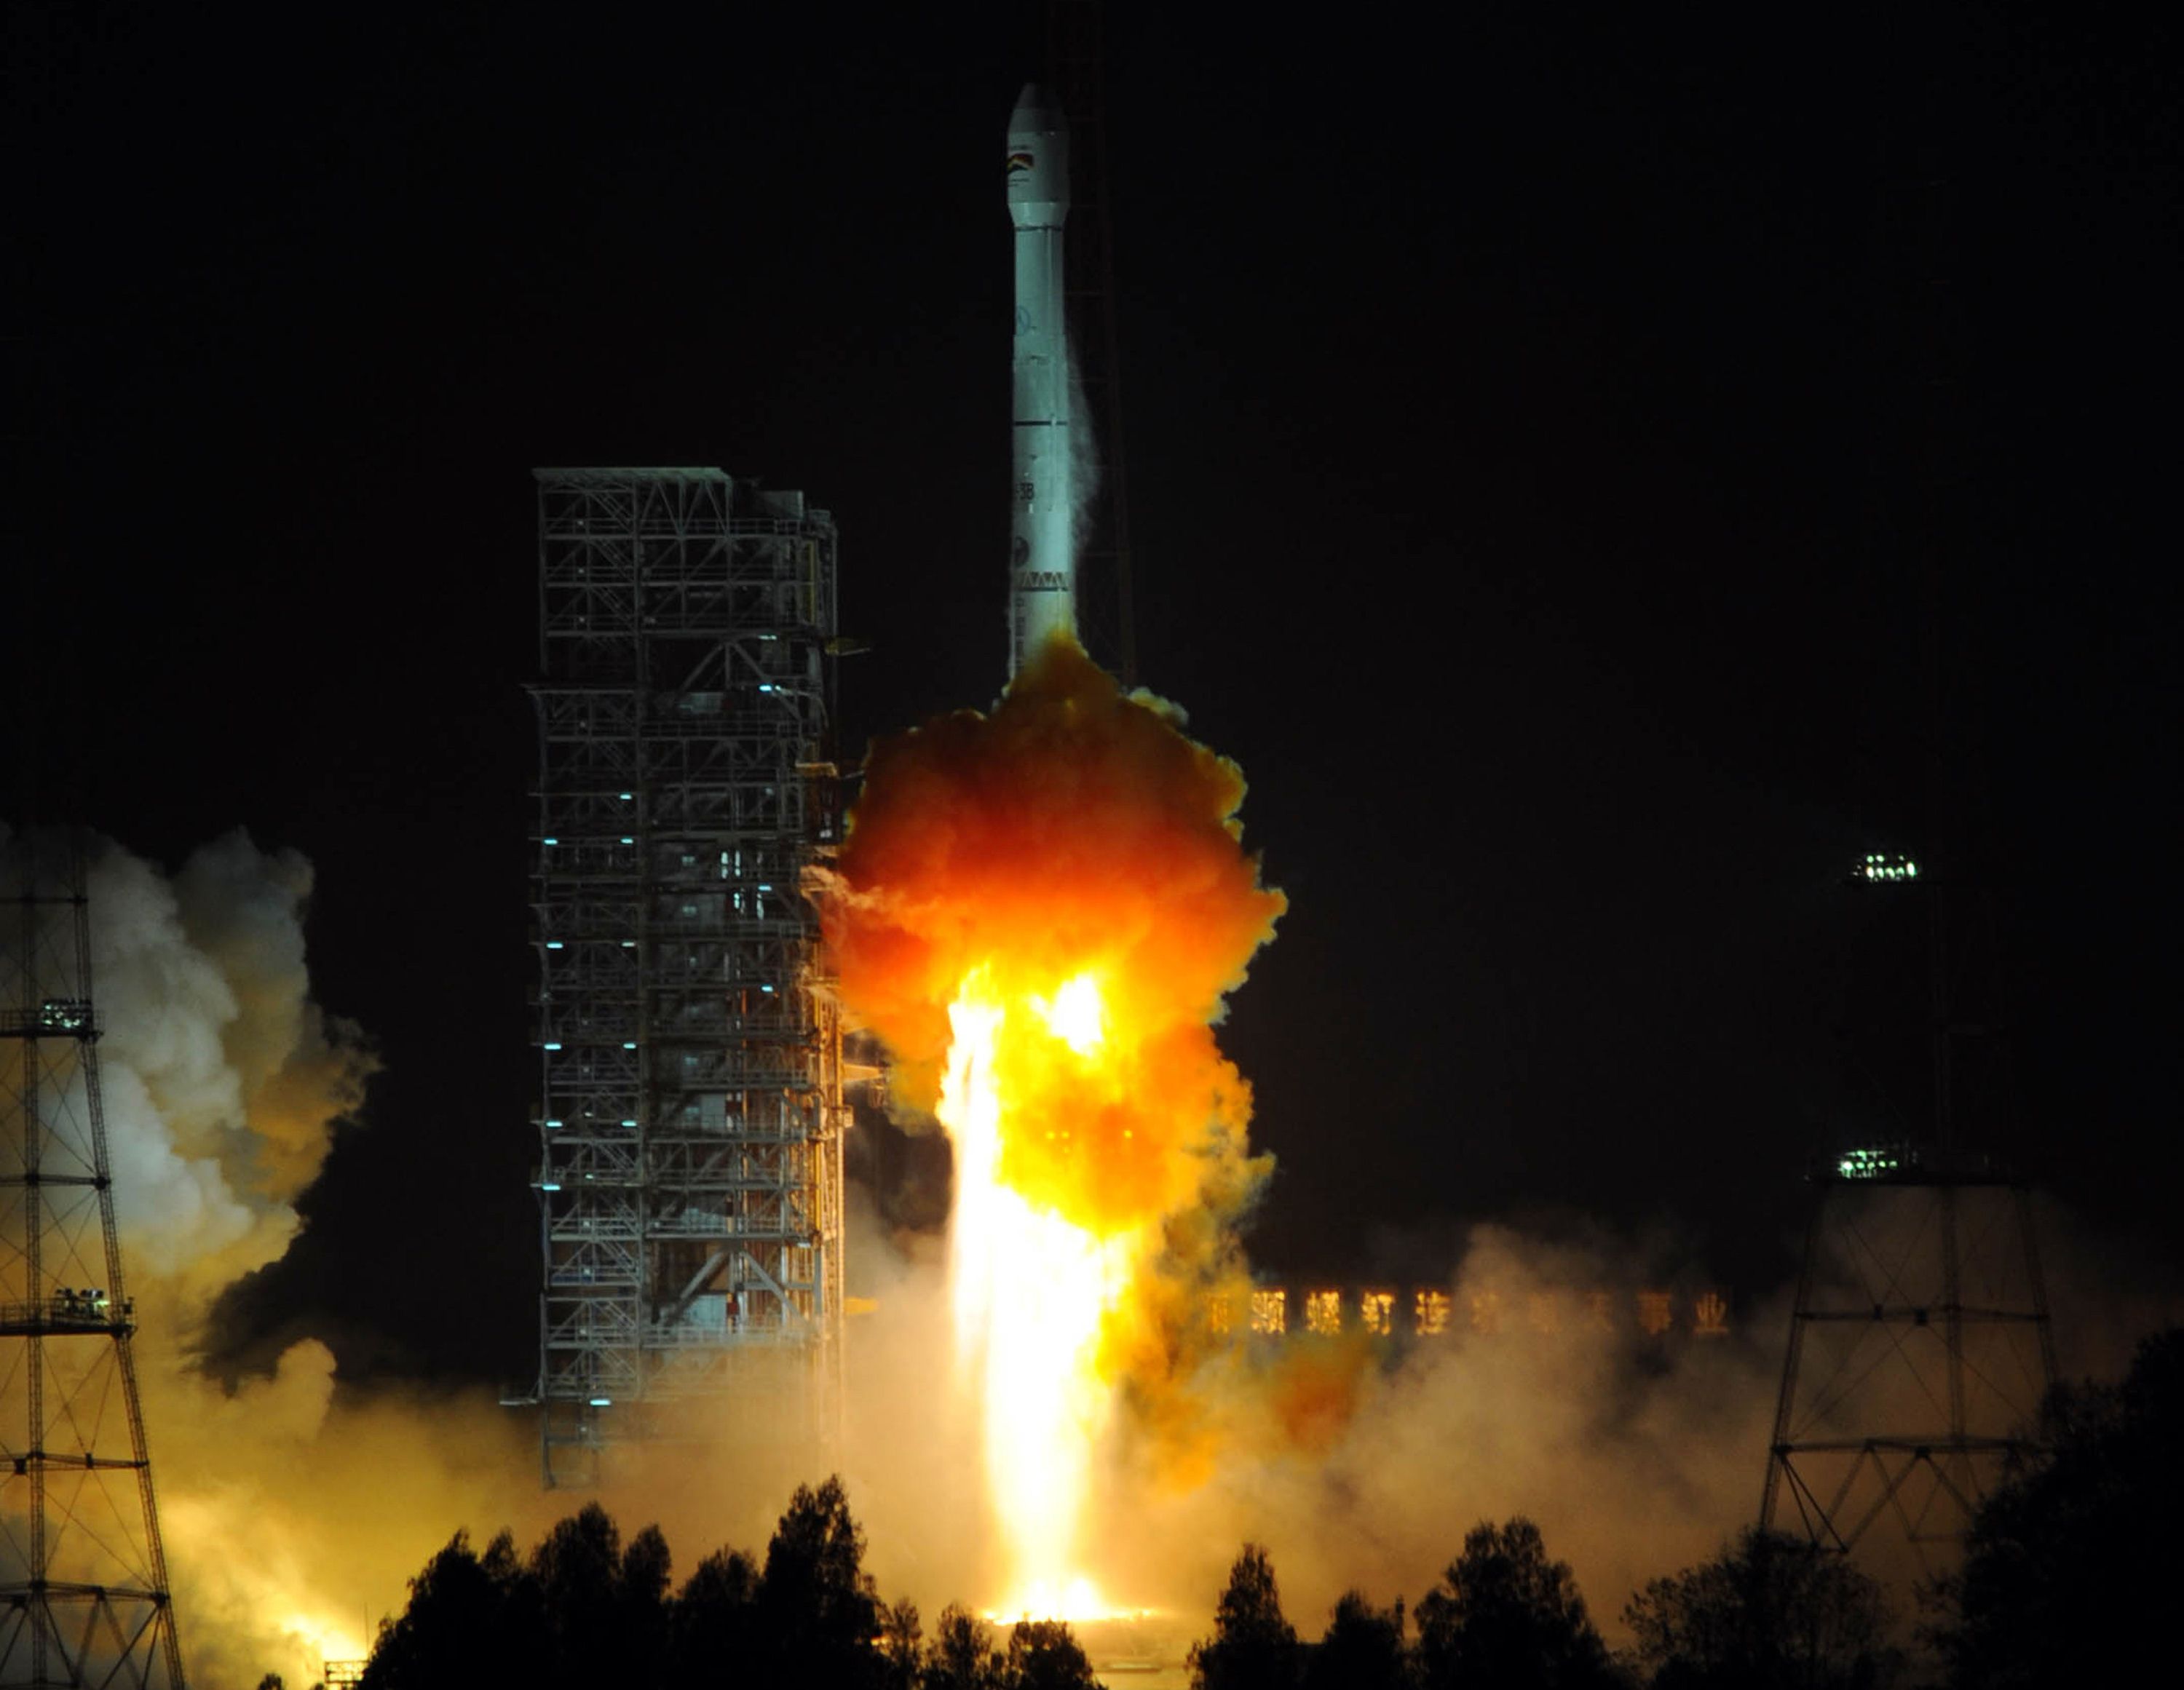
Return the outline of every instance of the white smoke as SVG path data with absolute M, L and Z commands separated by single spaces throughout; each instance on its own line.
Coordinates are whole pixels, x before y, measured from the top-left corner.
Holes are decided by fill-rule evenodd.
M 577 1501 L 537 1489 L 535 1430 L 480 1393 L 432 1399 L 338 1390 L 332 1352 L 315 1339 L 292 1345 L 272 1375 L 226 1392 L 193 1367 L 187 1349 L 210 1298 L 242 1273 L 277 1258 L 298 1227 L 292 1200 L 319 1170 L 335 1122 L 355 1109 L 375 1060 L 356 1030 L 323 1012 L 310 995 L 304 937 L 312 870 L 294 851 L 264 852 L 239 831 L 199 848 L 173 876 L 110 843 L 93 853 L 89 890 L 105 1107 L 116 1198 L 142 1326 L 137 1349 L 185 1652 L 199 1682 L 252 1684 L 268 1669 L 309 1683 L 324 1658 L 362 1652 L 374 1617 L 401 1604 L 406 1580 L 459 1525 L 480 1541 L 506 1523 L 526 1543 Z M 1532 1331 L 1516 1317 L 1534 1293 L 1612 1287 L 1623 1309 L 1645 1284 L 1630 1259 L 1658 1254 L 1612 1238 L 1552 1245 L 1503 1228 L 1476 1228 L 1449 1287 L 1457 1325 L 1446 1340 L 1362 1374 L 1354 1400 L 1325 1438 L 1284 1452 L 1247 1439 L 1195 1487 L 1178 1491 L 1133 1470 L 1114 1473 L 1106 1505 L 1113 1564 L 1093 1567 L 1107 1594 L 1168 1609 L 1181 1641 L 1204 1632 L 1228 1563 L 1246 1537 L 1272 1546 L 1293 1621 L 1312 1632 L 1343 1587 L 1415 1599 L 1455 1553 L 1470 1524 L 1523 1512 L 1540 1520 L 1552 1553 L 1573 1562 L 1597 1621 L 1607 1629 L 1639 1583 L 1706 1556 L 1755 1512 L 1787 1324 L 1788 1292 L 1744 1303 L 1728 1338 L 1658 1347 L 1589 1330 L 1572 1295 L 1558 1331 Z M 847 1475 L 883 1587 L 925 1606 L 990 1597 L 975 1511 L 962 1505 L 977 1452 L 932 1363 L 949 1332 L 944 1279 L 929 1239 L 885 1243 L 877 1216 L 859 1213 L 850 1227 L 858 1290 L 879 1305 L 852 1322 Z M 727 1411 L 717 1449 L 637 1469 L 603 1498 L 626 1530 L 659 1519 L 684 1570 L 722 1542 L 756 1548 L 802 1468 L 762 1466 Z M 2117 1266 L 2114 1238 L 2044 1212 L 2041 1233 L 2070 1372 L 2114 1370 L 2137 1333 L 2178 1317 L 2173 1284 L 2126 1304 L 2120 1290 L 2159 1276 Z M 1492 1337 L 1464 1330 L 1475 1294 L 1506 1299 L 1509 1328 Z M 1256 1395 L 1232 1405 L 1239 1425 L 1264 1420 Z
M 1070 420 L 1071 541 L 1073 559 L 1080 561 L 1093 540 L 1097 519 L 1096 502 L 1102 481 L 1100 453 L 1094 419 L 1085 393 L 1077 349 L 1072 341 L 1068 346 L 1067 378 Z
M 313 879 L 309 864 L 295 851 L 262 852 L 239 830 L 196 850 L 175 877 L 108 841 L 93 848 L 87 874 L 93 988 L 103 1029 L 99 1063 L 116 1206 L 131 1267 L 164 1279 L 184 1279 L 201 1296 L 280 1256 L 298 1227 L 292 1199 L 318 1171 L 335 1121 L 357 1107 L 375 1060 L 356 1028 L 326 1015 L 309 997 L 302 922 Z
M 403 1409 L 396 1418 L 358 1410 L 335 1437 L 333 1355 L 314 1339 L 288 1348 L 273 1376 L 227 1391 L 198 1370 L 192 1353 L 220 1291 L 282 1255 L 300 1225 L 293 1201 L 318 1174 L 337 1123 L 356 1111 L 376 1060 L 359 1031 L 314 1002 L 305 965 L 304 920 L 313 879 L 309 863 L 294 850 L 263 851 L 239 830 L 199 848 L 174 875 L 107 839 L 89 841 L 86 867 L 92 992 L 102 1031 L 97 1060 L 120 1242 L 138 1327 L 135 1352 L 185 1654 L 198 1682 L 254 1684 L 270 1666 L 298 1683 L 317 1678 L 325 1655 L 359 1653 L 366 1634 L 347 1596 L 379 1565 L 413 1561 L 428 1530 L 389 1546 L 385 1518 L 368 1518 L 375 1496 L 411 1498 L 433 1480 L 421 1470 L 387 1487 L 395 1452 L 423 1450 L 414 1468 L 457 1470 L 429 1429 L 463 1426 L 475 1441 L 478 1418 Z M 70 1119 L 85 1120 L 81 1071 L 60 1106 Z M 86 1284 L 100 1270 L 94 1254 L 80 1265 Z

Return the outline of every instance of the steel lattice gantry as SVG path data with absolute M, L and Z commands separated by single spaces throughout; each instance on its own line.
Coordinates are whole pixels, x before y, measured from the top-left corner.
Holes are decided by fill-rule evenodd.
M 540 741 L 532 904 L 538 973 L 534 1032 L 541 1061 L 539 1175 L 544 1269 L 539 1381 L 547 1484 L 590 1480 L 604 1443 L 677 1435 L 677 1402 L 739 1397 L 768 1425 L 822 1439 L 830 1436 L 841 1389 L 843 1106 L 838 1013 L 820 969 L 816 917 L 800 891 L 803 870 L 838 840 L 839 806 L 830 732 L 835 604 L 835 530 L 797 493 L 763 492 L 714 469 L 538 470 L 542 681 L 532 688 Z
M 0 829 L 0 887 L 11 916 L 0 936 L 0 1685 L 181 1687 L 184 1681 L 133 1357 L 134 1309 L 124 1283 L 96 1053 L 99 1027 L 92 998 L 86 863 L 79 838 L 35 831 L 9 840 Z

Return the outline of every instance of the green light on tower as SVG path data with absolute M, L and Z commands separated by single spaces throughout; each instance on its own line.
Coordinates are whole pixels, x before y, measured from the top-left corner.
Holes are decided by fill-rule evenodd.
M 1844 1180 L 1863 1180 L 1879 1179 L 1900 1171 L 1903 1165 L 1901 1155 L 1893 1148 L 1878 1146 L 1855 1148 L 1843 1152 L 1836 1165 L 1836 1174 Z

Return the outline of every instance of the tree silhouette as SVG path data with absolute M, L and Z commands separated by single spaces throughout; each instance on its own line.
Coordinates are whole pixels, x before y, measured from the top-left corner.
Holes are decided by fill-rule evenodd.
M 1636 1638 L 1635 1658 L 1656 1690 L 1880 1690 L 1899 1677 L 1903 1660 L 1888 1642 L 1890 1616 L 1879 1585 L 1841 1556 L 1797 1538 L 1748 1529 L 1712 1560 L 1648 1583 L 1626 1606 L 1624 1617 Z
M 539 1590 L 549 1640 L 550 1682 L 558 1683 L 599 1683 L 618 1666 L 616 1632 L 621 1551 L 619 1530 L 602 1506 L 594 1502 L 556 1523 L 532 1552 L 529 1570 Z
M 544 1654 L 534 1619 L 538 1610 L 528 1574 L 518 1563 L 508 1534 L 498 1536 L 482 1561 L 470 1548 L 466 1532 L 459 1531 L 410 1582 L 410 1598 L 402 1615 L 383 1625 L 362 1679 L 365 1690 L 422 1690 L 504 1680 L 543 1683 Z
M 1567 1564 L 1548 1560 L 1537 1526 L 1518 1516 L 1500 1527 L 1484 1522 L 1467 1535 L 1461 1554 L 1417 1606 L 1420 1662 L 1428 1690 L 1468 1690 L 1485 1685 L 1497 1690 L 1558 1690 L 1612 1684 L 1616 1681 L 1603 1643 L 1591 1623 Z
M 659 1683 L 666 1664 L 669 1625 L 666 1594 L 671 1563 L 666 1543 L 655 1526 L 638 1532 L 625 1553 L 616 1523 L 595 1501 L 554 1525 L 532 1554 L 529 1572 L 543 1608 L 543 1632 L 549 1646 L 543 1682 L 574 1690 L 610 1682 L 639 1687 Z
M 885 1665 L 882 1680 L 886 1690 L 917 1690 L 921 1663 L 922 1625 L 918 1610 L 910 1600 L 905 1598 L 882 1610 L 878 1646 Z
M 616 1587 L 616 1631 L 625 1650 L 624 1682 L 640 1684 L 665 1683 L 671 1659 L 671 1612 L 669 1594 L 672 1559 L 666 1541 L 656 1525 L 648 1525 L 632 1537 L 624 1550 Z
M 799 1486 L 769 1544 L 757 1593 L 757 1615 L 764 1653 L 775 1663 L 783 1684 L 793 1676 L 815 1690 L 861 1690 L 883 1683 L 885 1662 L 872 1645 L 880 1629 L 882 1609 L 871 1578 L 862 1571 L 864 1536 L 850 1513 L 839 1476 L 831 1476 L 817 1489 Z
M 1020 1621 L 1011 1632 L 1003 1682 L 1006 1690 L 1099 1690 L 1088 1659 L 1066 1621 Z
M 1956 1685 L 1996 1690 L 2054 1684 L 2122 1684 L 2143 1680 L 2149 1621 L 2166 1610 L 2175 1584 L 2174 1532 L 2184 1503 L 2184 1329 L 2172 1329 L 2146 1339 L 2120 1385 L 2059 1387 L 2042 1409 L 2039 1451 L 2007 1476 L 1975 1512 L 1961 1570 L 1942 1588 L 1949 1613 L 1932 1633 Z
M 756 1648 L 756 1595 L 760 1575 L 756 1563 L 743 1552 L 722 1549 L 703 1559 L 672 1602 L 668 1616 L 672 1683 L 722 1682 L 730 1663 L 749 1659 Z
M 1000 1690 L 1006 1671 L 1004 1658 L 994 1649 L 990 1632 L 985 1625 L 960 1604 L 950 1604 L 940 1615 L 919 1682 L 921 1690 Z
M 1358 1590 L 1344 1593 L 1335 1606 L 1326 1633 L 1306 1664 L 1303 1677 L 1304 1690 L 1403 1690 L 1411 1682 L 1412 1663 L 1406 1643 L 1404 1606 L 1399 1598 L 1390 1610 L 1375 1610 Z
M 1283 1615 L 1275 1576 L 1265 1548 L 1247 1542 L 1234 1565 L 1217 1609 L 1213 1637 L 1194 1644 L 1188 1659 L 1194 1690 L 1282 1690 L 1298 1682 L 1299 1652 L 1297 1636 Z
M 884 1609 L 861 1565 L 865 1543 L 837 1477 L 816 1488 L 799 1487 L 768 1545 L 763 1564 L 726 1548 L 704 1559 L 680 1592 L 671 1597 L 671 1554 L 664 1536 L 649 1525 L 623 1545 L 614 1521 L 595 1502 L 557 1523 L 526 1558 L 504 1531 L 480 1558 L 460 1531 L 411 1582 L 411 1598 L 402 1615 L 383 1625 L 363 1680 L 369 1690 L 475 1690 L 475 1687 L 518 1683 L 549 1690 L 666 1690 L 666 1687 L 800 1685 L 807 1690 L 921 1690 L 917 1610 L 906 1601 Z M 1000 1681 L 970 1678 L 961 1690 L 1000 1690 Z

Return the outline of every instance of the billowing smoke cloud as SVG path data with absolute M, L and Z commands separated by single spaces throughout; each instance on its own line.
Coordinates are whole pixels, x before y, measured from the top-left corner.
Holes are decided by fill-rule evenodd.
M 950 1013 L 975 972 L 1000 1003 L 1034 1007 L 1004 1023 L 994 1065 L 1007 1100 L 996 1176 L 1032 1206 L 1096 1237 L 1150 1237 L 1158 1246 L 1138 1298 L 1107 1319 L 1106 1371 L 1128 1380 L 1145 1415 L 1181 1437 L 1192 1419 L 1178 1393 L 1204 1339 L 1203 1292 L 1238 1269 L 1233 1229 L 1268 1166 L 1247 1150 L 1250 1088 L 1214 1040 L 1225 1000 L 1286 904 L 1240 844 L 1243 779 L 1236 767 L 1180 732 L 1177 712 L 1144 694 L 1128 696 L 1072 643 L 1057 641 L 1040 653 L 991 714 L 962 710 L 876 745 L 837 873 L 821 882 L 827 936 L 846 1005 L 889 1049 L 898 1099 L 917 1113 L 933 1109 L 955 1034 Z M 1073 980 L 1095 987 L 1101 1026 L 1096 1055 L 1072 1061 L 1036 1009 Z
M 1037 1096 L 1040 1120 L 1071 1129 L 1011 1148 L 1029 1162 L 1011 1180 L 1080 1222 L 1111 1226 L 1171 1213 L 1187 1203 L 1219 1157 L 1240 1154 L 1249 1088 L 1215 1047 L 1211 1028 L 1285 902 L 1257 883 L 1257 863 L 1238 848 L 1241 774 L 1178 731 L 1173 712 L 1144 696 L 1128 698 L 1075 648 L 1057 644 L 1026 671 L 992 715 L 963 710 L 875 747 L 838 876 L 827 881 L 827 934 L 846 1003 L 890 1049 L 897 1096 L 921 1117 L 932 1109 L 951 1034 L 948 1010 L 972 968 L 997 969 L 1004 992 L 1046 990 L 1089 968 L 1097 969 L 1112 1020 L 1144 1031 L 1131 1050 L 1145 1065 L 1125 1095 L 1093 1099 Z
M 301 917 L 311 890 L 314 871 L 293 849 L 262 854 L 239 830 L 192 854 L 174 882 L 185 933 L 220 968 L 236 1001 L 237 1014 L 225 1031 L 221 1047 L 241 1087 L 253 1158 L 247 1181 L 265 1198 L 287 1203 L 315 1178 L 329 1148 L 332 1122 L 350 1115 L 362 1102 L 365 1079 L 375 1066 L 354 1025 L 328 1015 L 309 997 Z
M 1446 1334 L 1376 1354 L 1357 1343 L 1291 1337 L 1278 1363 L 1232 1371 L 1225 1396 L 1224 1454 L 1190 1490 L 1159 1486 L 1126 1464 L 1114 1479 L 1134 1526 L 1140 1573 L 1156 1591 L 1186 1593 L 1201 1626 L 1238 1547 L 1247 1537 L 1269 1545 L 1299 1629 L 1312 1632 L 1345 1588 L 1415 1601 L 1450 1561 L 1471 1525 L 1522 1514 L 1538 1520 L 1555 1555 L 1569 1560 L 1609 1630 L 1624 1599 L 1642 1580 L 1705 1556 L 1754 1512 L 1780 1357 L 1781 1320 L 1770 1307 L 1716 1339 L 1647 1337 L 1627 1317 L 1646 1281 L 1633 1268 L 1641 1254 L 1627 1242 L 1549 1243 L 1501 1226 L 1479 1226 L 1448 1288 L 1454 1319 Z M 1596 1296 L 1626 1312 L 1613 1329 L 1587 1315 Z
M 492 1433 L 461 1411 L 335 1408 L 332 1354 L 315 1340 L 292 1346 L 271 1376 L 228 1392 L 198 1372 L 191 1352 L 213 1299 L 240 1276 L 281 1257 L 299 1226 L 293 1200 L 317 1174 L 338 1123 L 354 1118 L 377 1059 L 358 1028 L 326 1013 L 310 994 L 303 929 L 313 871 L 295 851 L 264 852 L 240 830 L 202 847 L 172 876 L 110 841 L 92 840 L 86 862 L 92 982 L 103 1035 L 96 1050 L 124 1269 L 139 1329 L 134 1346 L 187 1664 L 199 1684 L 254 1684 L 268 1669 L 311 1682 L 326 1655 L 360 1653 L 367 1633 L 344 1586 L 375 1594 L 382 1606 L 400 1594 L 393 1569 L 446 1534 L 429 1514 Z M 454 1459 L 458 1436 L 474 1445 L 467 1459 Z
M 263 853 L 240 831 L 197 850 L 174 877 L 113 844 L 95 851 L 88 872 L 93 980 L 105 1029 L 99 1055 L 116 1199 L 132 1267 L 206 1294 L 282 1254 L 297 1226 L 292 1203 L 322 1163 L 335 1122 L 356 1109 L 376 1059 L 357 1029 L 326 1015 L 309 997 L 302 926 L 312 870 L 298 853 Z
M 1239 845 L 1240 773 L 1179 731 L 1174 712 L 1117 687 L 1072 647 L 1055 647 L 1022 675 L 993 713 L 958 712 L 876 746 L 839 870 L 819 886 L 844 1003 L 889 1048 L 898 1105 L 914 1117 L 933 1108 L 954 1030 L 949 1011 L 972 972 L 1000 973 L 999 996 L 1034 1003 L 1081 971 L 1093 975 L 1136 1041 L 1102 1065 L 996 1059 L 1025 1131 L 1003 1149 L 1005 1182 L 1044 1208 L 1098 1232 L 1157 1220 L 1167 1251 L 1109 1327 L 1106 1374 L 1132 1411 L 1101 1482 L 1100 1543 L 1128 1549 L 1091 1571 L 1104 1588 L 1166 1605 L 1195 1587 L 1210 1598 L 1238 1543 L 1251 1537 L 1292 1552 L 1294 1587 L 1309 1603 L 1357 1583 L 1418 1595 L 1479 1517 L 1526 1512 L 1561 1530 L 1557 1545 L 1616 1591 L 1712 1548 L 1756 1498 L 1779 1345 L 1757 1354 L 1738 1339 L 1704 1344 L 1674 1365 L 1570 1320 L 1567 1330 L 1424 1341 L 1396 1364 L 1361 1333 L 1269 1347 L 1244 1339 L 1245 1281 L 1236 1231 L 1267 1165 L 1245 1147 L 1250 1091 L 1213 1042 L 1223 1002 L 1284 905 Z M 1578 1284 L 1637 1288 L 1606 1260 L 1488 1230 L 1474 1237 L 1451 1305 L 1491 1294 L 1519 1309 Z M 938 1266 L 905 1266 L 872 1340 L 912 1330 L 928 1356 L 949 1342 Z M 891 1524 L 905 1492 L 903 1466 L 866 1456 Z M 924 1448 L 968 1451 L 964 1428 L 936 1408 Z M 962 1512 L 913 1481 L 927 1520 Z M 921 1599 L 996 1593 L 915 1585 Z M 948 1467 L 958 1497 L 976 1463 Z
M 459 1526 L 483 1539 L 505 1525 L 529 1543 L 582 1499 L 539 1488 L 536 1423 L 480 1390 L 359 1389 L 337 1381 L 333 1352 L 315 1337 L 292 1343 L 270 1374 L 224 1386 L 199 1369 L 195 1347 L 221 1289 L 281 1255 L 299 1226 L 292 1200 L 318 1176 L 337 1128 L 355 1125 L 377 1059 L 363 1032 L 317 1003 L 308 976 L 304 925 L 314 871 L 293 850 L 265 851 L 238 831 L 199 848 L 173 874 L 114 843 L 95 841 L 87 871 L 94 982 L 103 1035 L 97 1049 L 128 1291 L 137 1309 L 136 1357 L 185 1659 L 193 1683 L 248 1688 L 270 1671 L 293 1685 L 316 1682 L 325 1660 L 363 1655 L 376 1623 L 406 1599 L 406 1581 Z M 818 1478 L 833 1457 L 786 1445 L 763 1411 L 728 1406 L 691 1444 L 623 1450 L 602 1499 L 631 1526 L 657 1518 L 669 1532 L 683 1570 L 722 1543 L 760 1547 L 794 1484 Z M 944 1544 L 916 1567 L 918 1587 L 949 1588 L 971 1548 L 924 1519 L 926 1467 L 900 1461 L 900 1443 L 857 1480 L 860 1509 L 889 1522 L 900 1545 Z M 864 1286 L 884 1297 L 897 1334 L 916 1331 L 921 1270 L 876 1250 L 859 1267 Z M 870 1376 L 867 1390 L 914 1399 L 917 1371 L 893 1340 L 870 1353 L 898 1381 Z

